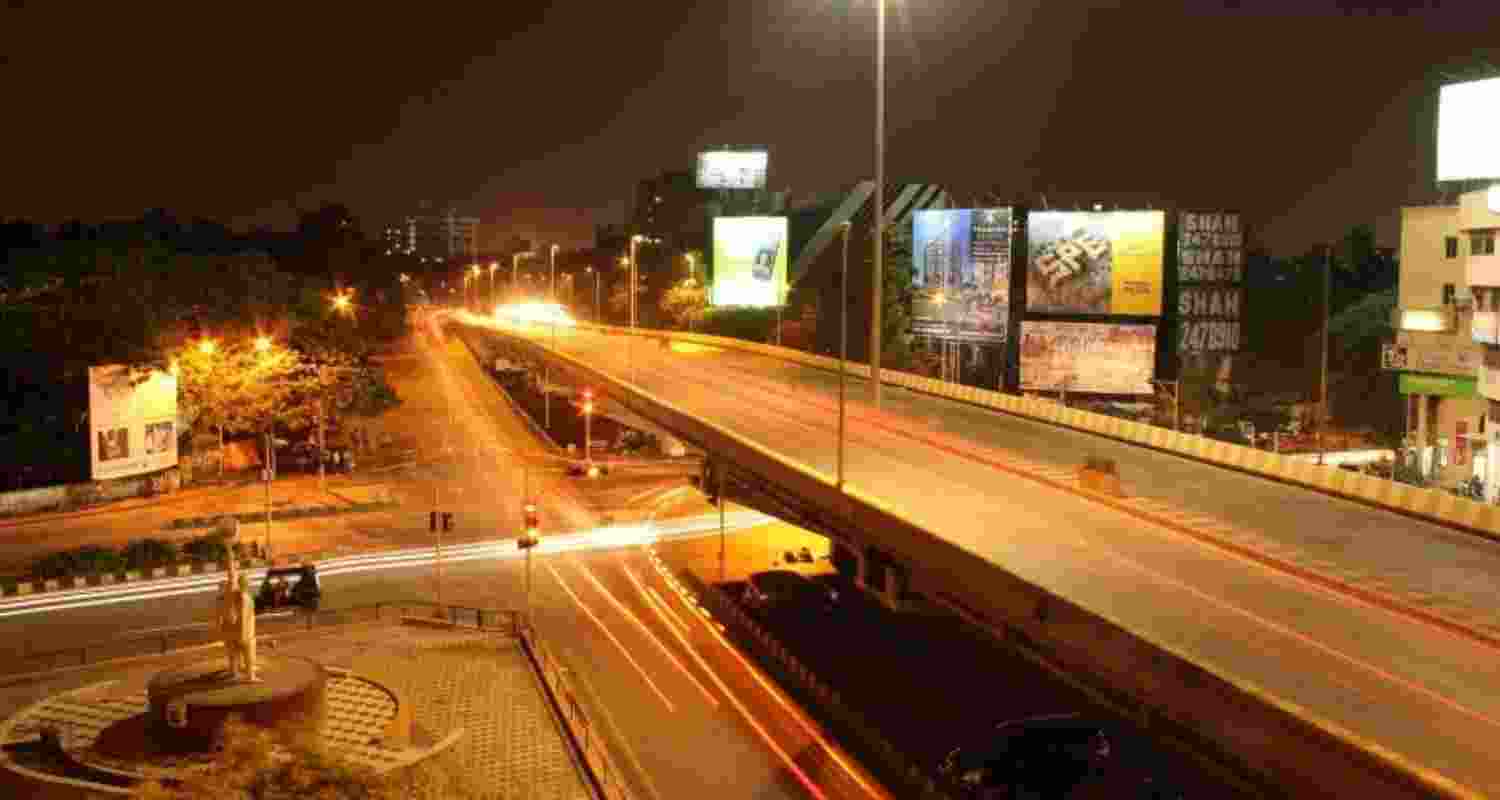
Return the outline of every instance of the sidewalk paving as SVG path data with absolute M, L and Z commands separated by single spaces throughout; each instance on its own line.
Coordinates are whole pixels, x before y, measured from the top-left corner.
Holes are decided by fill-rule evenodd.
M 437 739 L 460 727 L 465 732 L 455 747 L 465 777 L 481 798 L 586 798 L 590 796 L 548 707 L 545 696 L 518 641 L 500 635 L 385 623 L 352 625 L 310 635 L 299 635 L 279 641 L 271 653 L 280 656 L 302 656 L 376 680 L 396 690 L 404 702 L 411 703 L 415 723 Z M 143 684 L 151 675 L 174 666 L 223 656 L 216 648 L 115 665 L 103 664 L 88 669 L 55 673 L 0 686 L 0 717 L 8 717 L 32 703 L 59 692 L 109 680 Z

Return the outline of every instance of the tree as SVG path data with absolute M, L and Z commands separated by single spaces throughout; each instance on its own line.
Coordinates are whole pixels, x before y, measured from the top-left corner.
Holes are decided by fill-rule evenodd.
M 707 295 L 704 287 L 692 278 L 687 278 L 675 284 L 664 293 L 660 303 L 661 309 L 677 328 L 689 327 L 702 321 L 707 305 Z
M 908 369 L 912 360 L 911 340 L 909 336 L 912 296 L 912 245 L 910 225 L 891 224 L 887 227 L 883 239 L 882 280 L 882 317 L 881 322 L 882 366 L 895 369 Z

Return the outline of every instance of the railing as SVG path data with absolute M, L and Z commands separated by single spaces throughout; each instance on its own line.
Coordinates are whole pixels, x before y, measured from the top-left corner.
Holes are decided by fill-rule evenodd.
M 21 652 L 0 656 L 0 675 L 12 675 L 82 666 L 120 659 L 163 655 L 186 648 L 213 644 L 221 640 L 217 631 L 210 623 L 197 623 L 49 649 L 38 649 L 33 639 L 23 640 Z M 378 603 L 309 612 L 298 611 L 283 615 L 261 615 L 256 618 L 256 636 L 268 636 L 318 628 L 415 616 L 442 621 L 458 626 L 519 636 L 521 612 L 502 609 L 489 609 L 420 602 L 400 603 Z
M 579 703 L 569 674 L 570 670 L 555 659 L 534 628 L 524 625 L 519 629 L 528 653 L 578 750 L 581 754 L 600 794 L 606 800 L 632 800 L 632 795 L 624 780 L 624 775 L 614 764 L 604 739 Z

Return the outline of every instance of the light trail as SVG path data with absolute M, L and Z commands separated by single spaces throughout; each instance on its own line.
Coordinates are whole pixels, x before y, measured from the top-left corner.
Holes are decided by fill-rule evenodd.
M 675 713 L 676 707 L 662 691 L 614 634 L 592 610 L 577 596 L 551 564 L 546 564 L 547 568 L 564 591 L 573 601 L 599 628 L 620 651 L 625 658 L 640 675 L 643 681 L 650 687 L 669 710 Z
M 573 564 L 614 607 L 618 611 L 638 627 L 674 666 L 678 669 L 695 685 L 714 708 L 718 708 L 721 704 L 713 695 L 670 650 L 635 614 L 628 609 L 604 586 L 587 566 L 576 562 Z

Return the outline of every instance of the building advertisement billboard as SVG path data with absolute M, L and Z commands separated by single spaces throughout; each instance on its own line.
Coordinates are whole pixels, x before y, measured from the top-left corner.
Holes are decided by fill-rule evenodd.
M 120 364 L 89 368 L 89 402 L 91 477 L 95 480 L 121 478 L 157 471 L 178 465 L 176 424 L 177 414 L 177 382 L 174 376 L 160 371 L 152 372 L 142 383 L 134 383 L 130 369 Z
M 1180 355 L 1235 353 L 1241 348 L 1241 317 L 1243 304 L 1244 240 L 1239 214 L 1220 212 L 1183 212 L 1179 215 L 1178 242 L 1179 317 L 1181 322 L 1178 349 Z
M 1010 300 L 1012 215 L 1009 208 L 990 209 L 947 209 L 919 210 L 913 213 L 913 329 L 915 333 L 969 339 L 1003 340 L 1006 335 Z
M 1081 393 L 1147 395 L 1152 394 L 1155 361 L 1156 325 L 1141 324 L 1085 323 L 1025 320 L 1021 324 L 1020 361 L 1022 390 L 1077 392 Z
M 1457 181 L 1500 178 L 1500 149 L 1494 145 L 1500 138 L 1500 77 L 1442 86 L 1439 92 L 1436 171 L 1438 181 Z
M 786 281 L 788 220 L 784 217 L 718 217 L 713 220 L 713 259 L 714 278 L 711 297 L 712 304 L 718 306 L 775 306 L 784 304 Z
M 1072 212 L 1067 211 L 1039 211 L 1030 213 L 1027 225 L 1028 242 L 1027 311 L 1046 313 L 1157 316 L 1161 314 L 1165 232 L 1165 212 L 1154 211 Z
M 703 189 L 758 189 L 765 188 L 769 155 L 765 150 L 753 151 L 733 151 L 721 150 L 703 152 L 698 155 L 696 185 Z

